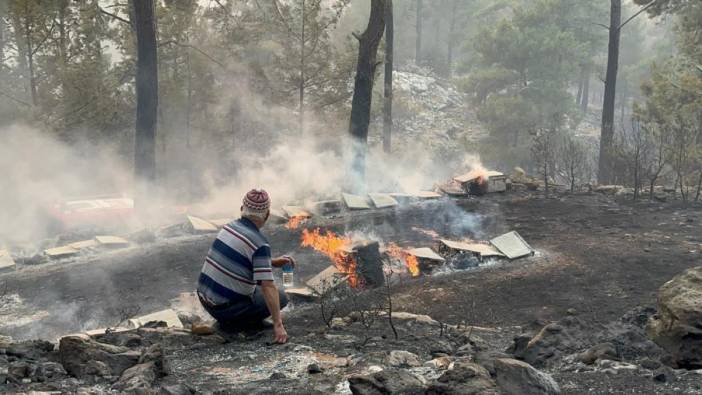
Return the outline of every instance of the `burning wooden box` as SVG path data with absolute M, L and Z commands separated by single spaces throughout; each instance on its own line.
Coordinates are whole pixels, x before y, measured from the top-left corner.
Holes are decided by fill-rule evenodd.
M 505 192 L 507 188 L 507 178 L 503 173 L 495 171 L 474 170 L 465 174 L 454 177 L 454 181 L 460 183 L 464 190 L 469 193 L 475 195 L 482 195 L 488 193 L 501 192 Z
M 430 248 L 414 248 L 406 251 L 407 254 L 415 258 L 417 263 L 418 268 L 421 273 L 430 273 L 436 268 L 444 264 L 446 259 L 439 255 Z
M 379 249 L 379 242 L 363 240 L 353 242 L 349 237 L 339 236 L 329 231 L 322 233 L 319 228 L 311 231 L 304 229 L 302 233 L 302 247 L 310 247 L 330 258 L 338 272 L 348 276 L 348 282 L 353 287 L 366 287 L 371 288 L 381 286 L 384 282 L 383 264 Z

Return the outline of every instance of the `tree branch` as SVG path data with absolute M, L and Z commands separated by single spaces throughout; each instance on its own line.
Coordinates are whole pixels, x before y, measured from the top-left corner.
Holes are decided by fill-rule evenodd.
M 16 98 L 12 96 L 1 91 L 0 92 L 0 96 L 6 97 L 7 98 L 15 102 L 23 105 L 28 107 L 32 107 L 33 106 L 29 103 L 22 100 Z
M 618 29 L 621 29 L 627 24 L 642 13 L 646 11 L 654 5 L 658 0 L 654 0 L 650 2 L 650 3 L 643 7 L 637 12 L 629 18 L 619 25 Z
M 609 27 L 609 26 L 599 23 L 592 22 L 593 25 L 599 26 L 605 28 L 607 30 L 611 29 Z
M 132 25 L 131 22 L 113 13 L 111 13 L 98 6 L 98 9 L 100 12 L 101 13 L 111 17 L 114 19 L 123 23 L 125 23 L 131 26 Z
M 214 63 L 227 70 L 227 66 L 207 53 L 195 46 L 190 44 L 180 43 L 174 40 L 169 40 L 162 42 L 158 43 L 158 46 L 173 44 L 182 47 L 189 48 L 193 49 Z

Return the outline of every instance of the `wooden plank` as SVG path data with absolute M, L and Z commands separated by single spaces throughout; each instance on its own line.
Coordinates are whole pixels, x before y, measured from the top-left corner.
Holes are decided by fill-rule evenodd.
M 44 253 L 51 258 L 54 259 L 62 258 L 72 256 L 78 254 L 79 250 L 69 246 L 59 246 L 61 247 L 56 247 L 44 250 Z
M 468 243 L 459 241 L 455 241 L 440 239 L 440 242 L 450 249 L 459 251 L 463 251 L 475 253 L 483 257 L 498 256 L 503 258 L 504 254 L 500 253 L 497 249 L 492 246 L 488 244 L 474 243 Z
M 197 232 L 213 232 L 218 231 L 218 227 L 214 225 L 205 220 L 198 217 L 188 215 L 187 218 L 193 230 Z
M 82 250 L 87 248 L 91 248 L 95 247 L 99 245 L 98 241 L 94 239 L 90 239 L 92 240 L 88 240 L 80 241 L 68 244 L 68 246 L 78 250 Z
M 445 262 L 445 259 L 432 250 L 431 248 L 424 247 L 422 248 L 416 248 L 404 251 L 408 254 L 416 257 L 422 259 L 441 262 Z
M 103 246 L 116 247 L 121 247 L 129 245 L 129 241 L 121 237 L 109 235 L 100 235 L 95 237 L 95 239 L 99 244 Z
M 368 193 L 369 196 L 376 208 L 383 208 L 394 207 L 398 205 L 398 201 L 388 194 L 384 193 Z
M 515 230 L 492 239 L 490 241 L 493 246 L 510 259 L 515 259 L 529 255 L 532 255 L 534 251 Z
M 348 208 L 352 210 L 357 210 L 370 209 L 371 207 L 368 200 L 365 196 L 356 195 L 345 193 L 343 193 L 342 196 L 345 203 Z

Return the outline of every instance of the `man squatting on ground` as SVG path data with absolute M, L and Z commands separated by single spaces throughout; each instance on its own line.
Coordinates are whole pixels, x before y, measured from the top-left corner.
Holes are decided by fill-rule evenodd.
M 241 209 L 241 218 L 225 225 L 218 235 L 207 255 L 199 277 L 197 293 L 203 307 L 216 320 L 223 329 L 261 325 L 265 318 L 272 316 L 275 343 L 285 343 L 289 339 L 283 324 L 280 310 L 287 305 L 288 300 L 284 292 L 277 290 L 271 267 L 281 267 L 287 264 L 295 265 L 291 257 L 271 258 L 271 251 L 268 241 L 260 231 L 270 216 L 270 200 L 267 192 L 261 189 L 253 189 L 245 195 Z

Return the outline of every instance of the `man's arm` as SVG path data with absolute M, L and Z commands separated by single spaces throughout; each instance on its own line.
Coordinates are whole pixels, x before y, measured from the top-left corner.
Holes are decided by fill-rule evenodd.
M 266 304 L 274 324 L 274 334 L 275 342 L 282 344 L 287 342 L 288 336 L 283 324 L 280 309 L 280 305 L 279 294 L 274 282 L 275 281 L 264 280 L 266 281 L 261 281 L 260 287 Z
M 289 256 L 280 256 L 282 257 L 273 258 L 271 261 L 273 267 L 281 268 L 282 267 L 288 264 L 290 264 L 294 267 L 295 266 L 295 262 L 293 258 Z

